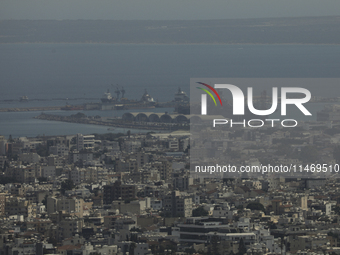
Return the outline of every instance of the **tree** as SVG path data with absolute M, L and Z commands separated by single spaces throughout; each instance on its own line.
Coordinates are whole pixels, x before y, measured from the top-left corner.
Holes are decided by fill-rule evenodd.
M 70 179 L 68 179 L 64 181 L 61 184 L 61 192 L 64 196 L 65 191 L 68 190 L 73 190 L 71 189 L 75 188 L 75 186 L 72 180 Z
M 244 208 L 244 206 L 242 205 L 238 205 L 236 208 L 237 210 L 242 211 Z
M 252 202 L 248 204 L 246 208 L 252 210 L 259 210 L 265 212 L 265 208 L 264 208 L 263 204 L 262 204 L 258 202 Z
M 338 215 L 340 215 L 340 206 L 336 206 L 334 209 L 334 212 Z
M 40 185 L 42 182 L 47 182 L 48 179 L 45 177 L 39 177 L 37 178 L 39 182 Z
M 192 213 L 193 217 L 206 216 L 208 215 L 208 211 L 205 210 L 203 206 L 201 206 L 199 207 L 195 209 L 194 209 Z
M 71 117 L 76 118 L 86 118 L 87 116 L 83 113 L 79 112 L 76 114 L 71 115 Z
M 218 237 L 215 233 L 215 235 L 211 237 L 211 247 L 212 245 L 211 251 L 213 255 L 218 255 L 220 254 L 218 250 Z
M 42 144 L 38 144 L 36 147 L 36 152 L 39 156 L 44 157 L 45 157 L 49 156 L 48 151 L 48 150 L 47 146 Z
M 140 232 L 138 233 L 144 232 L 139 228 L 134 227 L 130 229 L 130 232 Z
M 243 240 L 243 238 L 240 239 L 239 248 L 238 255 L 242 255 L 246 254 L 247 250 Z
M 194 248 L 187 248 L 184 250 L 186 254 L 194 254 L 196 252 Z
M 47 201 L 48 195 L 45 195 L 44 199 L 42 200 L 42 204 L 46 206 L 47 208 Z

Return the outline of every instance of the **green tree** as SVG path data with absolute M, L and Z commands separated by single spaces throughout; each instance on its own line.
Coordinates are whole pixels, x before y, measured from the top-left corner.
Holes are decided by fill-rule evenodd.
M 47 178 L 45 177 L 39 177 L 37 178 L 39 182 L 39 184 L 43 182 L 47 182 Z
M 199 207 L 195 209 L 194 209 L 192 213 L 193 217 L 206 216 L 209 214 L 208 211 L 205 210 L 203 206 L 201 206 Z
M 48 154 L 48 150 L 47 146 L 43 144 L 40 144 L 36 146 L 36 152 L 39 156 L 44 157 L 50 156 Z
M 70 179 L 68 179 L 64 181 L 61 184 L 61 192 L 64 196 L 66 190 L 73 190 L 71 189 L 75 188 L 74 182 Z
M 235 208 L 238 210 L 242 211 L 244 208 L 244 206 L 243 205 L 239 205 Z
M 211 241 L 211 253 L 214 255 L 220 255 L 220 254 L 218 250 L 218 236 L 215 234 L 216 235 L 212 236 Z
M 83 118 L 88 117 L 83 113 L 79 112 L 76 114 L 71 115 L 71 117 L 76 118 Z
M 47 201 L 48 195 L 45 195 L 44 199 L 42 200 L 42 204 L 46 206 L 47 208 Z
M 277 229 L 277 225 L 275 223 L 271 222 L 269 222 L 268 225 L 269 229 Z
M 187 248 L 184 250 L 186 254 L 194 254 L 196 252 L 195 249 L 191 248 Z
M 334 212 L 338 215 L 340 215 L 340 206 L 336 206 L 334 209 Z
M 244 242 L 243 238 L 240 239 L 239 248 L 238 255 L 242 255 L 246 254 L 247 250 L 245 245 Z
M 246 208 L 252 210 L 259 210 L 265 212 L 265 208 L 264 208 L 263 204 L 262 204 L 258 202 L 252 202 L 248 204 Z

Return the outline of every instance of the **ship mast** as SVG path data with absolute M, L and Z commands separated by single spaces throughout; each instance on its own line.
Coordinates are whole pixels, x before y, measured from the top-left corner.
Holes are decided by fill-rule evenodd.
M 119 99 L 120 91 L 118 87 L 118 83 L 117 86 L 117 87 L 114 93 L 116 94 L 116 99 L 118 102 Z M 113 84 L 110 85 L 115 86 Z
M 122 97 L 120 98 L 124 98 L 125 90 L 123 86 L 121 90 Z

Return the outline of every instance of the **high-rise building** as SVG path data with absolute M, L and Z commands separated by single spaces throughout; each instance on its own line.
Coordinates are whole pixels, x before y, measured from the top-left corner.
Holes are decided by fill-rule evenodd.
M 113 184 L 104 186 L 103 203 L 106 204 L 111 204 L 113 201 L 118 200 L 125 200 L 134 199 L 136 196 L 136 190 L 134 185 L 124 184 L 123 184 L 119 181 L 117 181 Z
M 6 155 L 6 145 L 7 141 L 4 136 L 0 136 L 0 156 L 2 156 Z
M 6 198 L 5 193 L 0 193 L 0 214 L 1 216 L 5 214 L 5 208 Z
M 172 173 L 173 171 L 171 163 L 166 159 L 161 159 L 157 161 L 152 163 L 152 166 L 156 168 L 160 174 L 160 178 L 166 182 L 171 181 L 172 179 Z
M 62 198 L 48 197 L 47 200 L 47 213 L 50 214 L 61 211 L 64 211 L 69 214 L 74 215 L 80 218 L 83 216 L 83 207 L 84 201 L 83 199 L 69 198 Z
M 173 191 L 163 198 L 162 202 L 165 214 L 167 214 L 172 217 L 188 217 L 192 216 L 192 198 L 190 197 L 185 196 L 181 195 L 179 191 Z

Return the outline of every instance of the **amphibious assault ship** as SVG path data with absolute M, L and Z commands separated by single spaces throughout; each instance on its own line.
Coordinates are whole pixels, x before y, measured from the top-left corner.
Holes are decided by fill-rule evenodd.
M 135 100 L 131 100 L 125 97 L 126 92 L 124 88 L 119 89 L 118 86 L 114 92 L 117 96 L 113 97 L 109 90 L 106 91 L 101 99 L 102 104 L 101 105 L 101 109 L 104 110 L 130 109 L 137 108 L 152 108 L 157 106 L 157 104 L 153 98 L 148 93 L 146 89 L 143 95 L 139 101 Z

